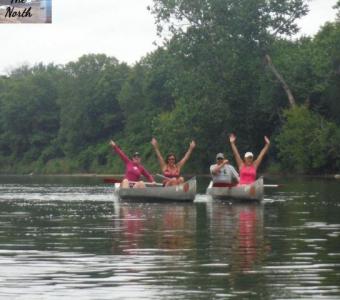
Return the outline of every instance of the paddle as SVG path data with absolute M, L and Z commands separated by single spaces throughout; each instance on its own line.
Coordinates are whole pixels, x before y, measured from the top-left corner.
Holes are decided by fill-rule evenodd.
M 110 178 L 105 178 L 102 180 L 106 183 L 110 183 L 114 184 L 117 183 L 121 183 L 122 181 L 122 179 Z
M 283 185 L 273 184 L 264 184 L 264 187 L 267 188 L 278 188 L 282 186 Z
M 217 188 L 232 188 L 238 185 L 236 184 L 238 183 L 229 183 L 219 182 L 215 182 L 212 187 Z
M 121 183 L 123 179 L 111 178 L 105 178 L 102 180 L 106 183 L 114 184 L 117 183 Z M 145 182 L 145 185 L 150 186 L 163 186 L 163 184 L 159 183 L 153 183 L 155 184 L 151 183 Z M 138 183 L 135 181 L 128 181 L 131 183 Z
M 237 184 L 221 183 L 215 183 L 213 187 L 226 187 L 231 188 L 235 186 L 237 186 Z M 264 184 L 262 185 L 266 188 L 277 188 L 282 187 L 282 185 L 276 184 Z M 251 185 L 253 184 L 248 184 Z
M 164 179 L 170 179 L 170 178 L 158 173 L 155 175 Z

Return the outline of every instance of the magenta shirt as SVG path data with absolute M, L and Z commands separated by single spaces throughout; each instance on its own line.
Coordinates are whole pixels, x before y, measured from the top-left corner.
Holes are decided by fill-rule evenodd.
M 240 169 L 240 179 L 239 184 L 250 184 L 256 181 L 256 169 L 254 165 L 247 166 L 244 164 Z
M 141 164 L 137 164 L 130 160 L 126 154 L 116 145 L 113 148 L 117 154 L 118 154 L 125 164 L 125 174 L 124 178 L 129 180 L 130 181 L 138 181 L 141 179 L 141 175 L 145 176 L 149 182 L 153 182 L 154 180 L 152 176 Z

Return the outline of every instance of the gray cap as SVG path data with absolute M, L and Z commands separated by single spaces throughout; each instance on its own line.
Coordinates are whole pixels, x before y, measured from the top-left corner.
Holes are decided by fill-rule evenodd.
M 216 159 L 222 158 L 223 160 L 224 158 L 224 157 L 223 153 L 219 153 L 216 155 Z

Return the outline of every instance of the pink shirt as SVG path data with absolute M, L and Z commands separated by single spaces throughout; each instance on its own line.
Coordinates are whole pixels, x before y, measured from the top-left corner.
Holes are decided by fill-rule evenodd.
M 240 180 L 239 184 L 250 184 L 256 181 L 256 169 L 254 165 L 247 166 L 244 164 L 243 164 L 239 171 L 240 171 Z
M 127 157 L 127 156 L 116 144 L 113 148 L 117 154 L 118 154 L 125 164 L 125 174 L 124 178 L 129 180 L 130 181 L 139 181 L 141 177 L 141 175 L 145 176 L 149 182 L 153 182 L 154 180 L 152 176 L 149 172 L 147 172 L 145 168 L 140 164 L 135 163 Z

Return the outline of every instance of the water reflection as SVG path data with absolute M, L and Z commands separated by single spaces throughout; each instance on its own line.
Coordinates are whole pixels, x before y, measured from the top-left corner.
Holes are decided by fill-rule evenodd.
M 235 257 L 234 261 L 239 262 L 239 266 L 235 265 L 235 269 L 239 269 L 243 271 L 248 271 L 252 269 L 255 264 L 261 262 L 265 253 L 263 231 L 263 207 L 259 205 L 254 206 L 247 206 L 237 207 L 235 210 L 237 220 L 235 228 L 237 238 L 234 247 L 235 251 L 233 251 L 236 257 Z
M 113 222 L 116 230 L 113 230 L 113 245 L 112 252 L 115 253 L 135 254 L 137 249 L 139 252 L 148 250 L 153 252 L 157 251 L 161 252 L 173 250 L 179 252 L 191 247 L 193 243 L 192 238 L 191 232 L 195 229 L 195 210 L 192 204 L 151 204 L 123 203 L 115 208 L 119 210 L 119 214 L 114 217 Z
M 268 193 L 264 204 L 216 202 L 200 194 L 196 203 L 124 203 L 115 198 L 111 188 L 97 182 L 64 179 L 57 182 L 41 181 L 31 178 L 27 181 L 11 178 L 0 184 L 0 283 L 1 297 L 8 299 L 67 299 L 73 297 L 84 299 L 233 299 L 340 299 L 340 224 L 339 185 L 321 181 L 298 181 L 287 184 L 286 188 Z
M 209 212 L 211 225 L 211 229 L 214 233 L 214 243 L 218 244 L 213 246 L 214 249 L 219 249 L 225 253 L 229 259 L 230 267 L 232 273 L 247 272 L 259 267 L 269 249 L 268 243 L 265 242 L 264 234 L 263 205 L 259 203 L 230 203 L 218 202 L 209 204 Z

